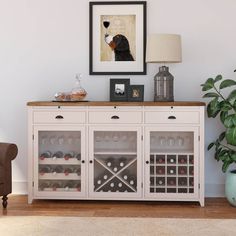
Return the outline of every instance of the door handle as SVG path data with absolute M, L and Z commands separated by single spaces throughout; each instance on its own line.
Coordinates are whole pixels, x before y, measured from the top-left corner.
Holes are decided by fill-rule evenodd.
M 174 116 L 169 116 L 168 119 L 176 119 L 176 117 Z
M 57 119 L 64 119 L 64 117 L 60 115 L 58 115 L 54 118 Z
M 118 118 L 120 117 L 115 115 L 110 118 L 112 119 L 120 119 Z

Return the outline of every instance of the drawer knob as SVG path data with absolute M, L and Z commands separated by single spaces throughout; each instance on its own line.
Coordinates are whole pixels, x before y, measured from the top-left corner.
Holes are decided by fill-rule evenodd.
M 110 118 L 112 119 L 120 119 L 118 118 L 120 117 L 115 115 Z
M 168 119 L 176 119 L 176 117 L 174 116 L 169 116 Z
M 149 161 L 146 161 L 146 164 L 149 164 Z
M 85 160 L 80 161 L 83 163 L 85 163 Z
M 60 115 L 58 115 L 54 118 L 57 119 L 64 119 L 64 117 Z
M 94 162 L 91 160 L 88 162 L 91 164 Z

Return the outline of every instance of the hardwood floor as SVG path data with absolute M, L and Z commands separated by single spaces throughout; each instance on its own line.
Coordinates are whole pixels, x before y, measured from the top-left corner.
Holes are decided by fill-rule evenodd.
M 38 216 L 42 215 L 47 216 L 60 216 L 101 217 L 147 217 L 156 218 L 160 217 L 163 218 L 219 218 L 236 219 L 236 208 L 229 205 L 225 198 L 206 198 L 206 207 L 202 207 L 197 203 L 167 202 L 142 202 L 100 201 L 86 201 L 42 200 L 34 200 L 33 204 L 29 205 L 27 202 L 27 196 L 17 195 L 10 195 L 9 197 L 7 209 L 0 211 L 0 216 L 4 215 L 9 216 Z

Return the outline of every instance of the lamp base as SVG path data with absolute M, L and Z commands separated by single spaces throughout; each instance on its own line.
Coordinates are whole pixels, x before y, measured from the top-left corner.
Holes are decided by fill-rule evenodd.
M 159 71 L 154 77 L 154 101 L 161 102 L 170 102 L 174 101 L 173 88 L 173 83 L 174 79 L 173 75 L 169 72 L 169 68 L 165 66 L 161 66 L 160 68 L 159 66 Z

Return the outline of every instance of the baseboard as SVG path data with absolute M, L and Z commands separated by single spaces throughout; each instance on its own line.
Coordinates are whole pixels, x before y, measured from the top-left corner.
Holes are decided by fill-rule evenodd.
M 207 183 L 205 186 L 205 196 L 208 197 L 223 197 L 225 196 L 224 192 L 224 184 L 216 184 L 212 183 L 212 184 Z M 14 194 L 26 194 L 28 193 L 27 188 L 27 182 L 23 181 L 13 181 L 12 188 L 13 195 Z

